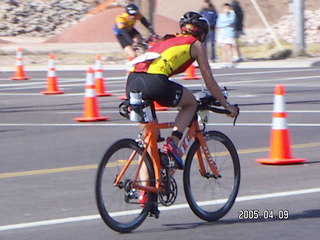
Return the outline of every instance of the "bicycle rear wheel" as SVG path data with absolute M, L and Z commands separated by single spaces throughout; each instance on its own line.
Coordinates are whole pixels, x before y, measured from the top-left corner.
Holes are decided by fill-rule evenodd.
M 183 178 L 184 182 L 184 189 L 187 201 L 193 212 L 200 218 L 206 221 L 215 221 L 223 217 L 230 210 L 234 203 L 240 186 L 240 165 L 237 152 L 231 140 L 225 135 L 220 132 L 214 131 L 208 131 L 205 135 L 207 145 L 213 159 L 216 164 L 218 170 L 221 177 L 216 179 L 212 177 L 212 173 L 205 158 L 203 152 L 202 155 L 206 171 L 208 176 L 203 176 L 200 174 L 198 161 L 196 152 L 201 149 L 199 141 L 195 141 L 192 145 L 188 153 L 186 160 Z
M 114 143 L 106 152 L 98 167 L 98 170 L 96 178 L 95 193 L 97 206 L 100 214 L 105 223 L 112 229 L 119 232 L 129 232 L 140 226 L 148 215 L 150 208 L 156 201 L 156 194 L 148 193 L 147 197 L 147 201 L 144 205 L 139 203 L 139 190 L 134 189 L 131 184 L 135 177 L 138 171 L 139 162 L 141 161 L 143 151 L 133 139 L 123 139 Z M 141 178 L 143 177 L 139 174 L 138 184 L 153 186 L 155 185 L 154 178 L 154 172 L 151 160 L 148 153 L 144 159 L 143 158 L 144 163 L 142 168 L 145 168 L 147 172 L 147 177 Z M 131 156 L 134 156 L 133 160 L 126 171 L 118 186 L 114 185 L 115 180 L 123 169 L 125 164 Z

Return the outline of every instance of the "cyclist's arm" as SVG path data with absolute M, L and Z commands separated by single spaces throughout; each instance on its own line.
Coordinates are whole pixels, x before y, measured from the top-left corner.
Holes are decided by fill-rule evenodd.
M 149 30 L 150 34 L 155 35 L 155 33 L 152 26 L 144 16 L 142 16 L 140 20 L 143 25 Z
M 223 107 L 231 112 L 230 116 L 233 117 L 237 116 L 237 111 L 235 107 L 228 104 L 220 88 L 214 78 L 212 74 L 210 66 L 208 60 L 206 51 L 203 45 L 200 41 L 197 41 L 192 45 L 191 50 L 191 56 L 197 60 L 202 76 L 209 91 L 212 96 L 218 100 Z

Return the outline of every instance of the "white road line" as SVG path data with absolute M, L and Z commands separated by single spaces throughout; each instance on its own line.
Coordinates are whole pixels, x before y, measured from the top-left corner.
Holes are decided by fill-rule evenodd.
M 43 96 L 42 94 L 38 93 L 0 93 L 0 96 Z
M 0 93 L 0 96 L 41 96 L 39 97 L 44 96 L 44 95 L 39 92 L 40 93 Z M 59 97 L 68 96 L 82 96 L 80 95 L 84 96 L 86 94 L 83 92 L 81 93 L 66 93 L 58 95 L 54 95 L 50 96 L 53 97 L 55 96 L 61 98 Z M 60 89 L 63 90 L 65 89 Z
M 282 70 L 270 71 L 266 71 L 248 72 L 233 73 L 215 74 L 214 72 L 214 76 L 231 76 L 244 75 L 248 75 L 265 74 L 281 73 L 285 73 L 289 72 L 291 73 L 294 72 L 319 72 L 319 70 L 317 69 L 291 69 L 289 70 Z
M 100 219 L 100 215 L 96 214 L 92 215 L 73 217 L 56 219 L 39 221 L 25 223 L 6 225 L 0 226 L 0 231 L 5 231 L 22 229 L 38 227 L 45 226 L 49 226 L 59 224 L 73 223 L 78 222 L 95 220 Z M 274 198 L 278 198 L 289 197 L 299 195 L 311 194 L 320 192 L 320 188 L 312 188 L 308 189 L 304 189 L 292 191 L 287 191 L 270 193 L 264 194 L 244 196 L 237 197 L 236 202 L 242 202 L 260 200 Z M 189 208 L 189 204 L 179 204 L 168 207 L 160 207 L 159 210 L 163 212 L 166 211 L 182 209 Z M 199 204 L 203 206 L 208 205 L 213 205 L 221 203 L 224 199 L 218 199 L 220 200 L 208 201 Z M 128 215 L 131 212 L 116 212 L 112 214 L 115 216 L 119 216 L 124 214 Z M 137 213 L 134 210 L 131 214 Z
M 290 113 L 320 113 L 320 110 L 288 110 L 285 112 Z M 270 110 L 241 110 L 241 113 L 271 113 L 274 111 Z
M 257 86 L 261 84 L 261 83 L 270 82 L 280 82 L 297 80 L 308 79 L 316 78 L 320 78 L 319 74 L 314 76 L 310 76 L 296 77 L 291 77 L 275 79 L 259 79 L 245 80 L 227 81 L 219 82 L 220 85 L 224 85 L 226 86 L 233 85 L 231 86 L 237 85 L 253 83 Z M 201 83 L 196 83 L 198 84 L 183 84 L 184 86 L 189 87 L 200 87 L 201 85 Z M 301 87 L 301 85 L 296 85 L 299 87 Z M 290 84 L 292 84 L 291 82 Z
M 288 110 L 285 112 L 290 113 L 320 113 L 320 110 Z M 271 113 L 274 111 L 270 110 L 241 110 L 241 114 L 248 113 Z M 75 114 L 83 112 L 81 111 L 61 111 L 57 112 L 53 112 L 53 114 Z M 160 111 L 162 112 L 157 112 L 157 116 L 159 114 L 165 114 L 170 113 L 170 114 L 179 112 L 177 110 L 171 109 L 172 110 Z M 99 112 L 102 113 L 117 113 L 120 111 L 105 111 L 103 110 Z M 110 104 L 112 104 L 111 102 Z
M 52 112 L 52 114 L 78 114 L 84 112 L 82 111 L 61 111 L 57 112 Z M 176 110 L 165 110 L 167 111 L 157 112 L 157 115 L 162 114 L 169 114 L 167 113 L 171 114 L 179 112 Z M 100 110 L 100 113 L 113 113 L 118 114 L 119 112 L 120 111 L 104 110 Z M 116 104 L 120 102 L 117 101 L 116 103 L 114 102 L 108 102 L 108 104 Z
M 318 75 L 314 75 L 316 76 L 311 76 L 295 77 L 291 77 L 275 79 L 262 79 L 244 80 L 226 82 L 229 84 L 234 84 L 232 85 L 238 84 L 249 83 L 253 83 L 258 84 L 264 82 L 268 82 L 285 81 L 300 80 L 304 79 L 319 78 L 320 76 Z
M 127 126 L 131 126 L 138 127 L 138 124 L 136 123 L 105 123 L 99 122 L 98 124 L 96 123 L 72 123 L 68 124 L 60 123 L 0 123 L 0 127 L 13 127 L 17 126 L 34 127 L 105 127 L 109 126 L 111 127 L 115 127 L 119 126 L 120 127 Z
M 138 127 L 138 123 L 104 123 L 101 122 L 97 123 L 66 123 L 68 124 L 62 123 L 0 123 L 0 127 L 121 127 L 125 126 L 130 127 Z M 273 125 L 270 123 L 240 123 L 236 122 L 236 127 L 270 127 Z M 290 126 L 288 127 L 320 127 L 320 123 L 290 123 L 286 125 Z M 230 123 L 211 123 L 205 125 L 207 126 L 232 126 L 232 125 L 231 121 Z
M 261 85 L 261 83 L 268 82 L 273 82 L 299 80 L 303 79 L 320 78 L 319 74 L 314 76 L 294 77 L 293 77 L 274 79 L 263 79 L 243 80 L 231 81 L 221 82 L 221 84 L 226 86 L 233 85 L 240 85 L 242 84 L 255 83 L 257 87 L 257 85 Z M 4 91 L 10 89 L 10 90 L 33 89 L 37 89 L 41 87 L 45 88 L 46 83 L 45 82 L 37 82 L 23 83 L 18 85 L 14 84 L 1 84 L 1 87 L 8 87 L 6 88 L 0 89 L 0 91 Z M 60 87 L 63 91 L 63 87 L 69 87 L 84 86 L 84 83 L 75 83 L 72 81 L 69 82 L 74 84 L 59 84 Z M 199 83 L 193 84 L 182 84 L 186 87 L 201 87 L 202 83 L 200 81 Z M 113 81 L 115 82 L 110 82 L 109 84 L 114 86 L 117 85 L 115 84 L 124 85 L 124 81 L 118 82 L 120 81 Z M 30 85 L 37 85 L 37 87 L 30 87 Z M 65 83 L 67 82 L 69 81 L 65 81 Z M 173 80 L 175 80 L 174 77 Z M 108 82 L 105 83 L 108 84 Z
M 39 92 L 40 93 L 1 93 L 0 91 L 0 96 L 37 96 L 45 96 Z M 54 95 L 52 95 L 52 97 L 55 96 L 61 98 L 65 96 L 73 96 L 84 95 L 85 91 L 81 92 L 83 93 L 72 93 L 64 92 L 64 94 Z M 108 90 L 108 92 L 113 93 L 124 93 L 124 90 Z M 61 88 L 59 89 L 61 90 L 65 90 L 67 89 Z M 33 88 L 36 89 L 40 89 L 38 88 Z M 45 86 L 44 88 L 41 89 L 45 89 Z M 117 96 L 112 96 L 115 97 Z M 24 87 L 23 89 L 25 89 Z

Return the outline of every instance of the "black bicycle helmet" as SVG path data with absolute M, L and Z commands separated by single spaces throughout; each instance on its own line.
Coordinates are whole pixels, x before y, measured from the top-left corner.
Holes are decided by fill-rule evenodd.
M 128 4 L 126 7 L 126 12 L 130 15 L 136 15 L 139 11 L 138 5 L 137 7 L 135 4 Z
M 207 21 L 203 16 L 198 13 L 190 11 L 186 13 L 181 17 L 179 23 L 181 31 L 189 33 L 194 36 L 199 40 L 203 42 L 209 32 L 209 25 Z

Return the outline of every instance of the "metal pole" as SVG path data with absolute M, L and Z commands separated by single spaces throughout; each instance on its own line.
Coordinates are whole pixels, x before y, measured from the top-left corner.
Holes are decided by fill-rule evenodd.
M 294 16 L 295 28 L 295 50 L 294 48 L 295 55 L 300 56 L 306 55 L 305 54 L 305 48 L 304 29 L 304 1 L 302 0 L 294 0 L 293 3 Z
M 284 50 L 284 48 L 281 44 L 268 21 L 267 20 L 265 16 L 261 10 L 261 9 L 257 3 L 256 0 L 250 0 L 252 4 L 257 12 L 261 20 L 267 29 L 270 34 L 278 49 L 283 50 Z
M 155 5 L 155 1 L 153 0 L 140 0 L 140 4 L 141 4 L 140 6 L 141 12 L 148 20 L 152 25 L 153 23 L 153 16 Z
M 153 16 L 155 8 L 155 0 L 140 0 L 140 10 L 142 14 L 146 17 L 149 22 L 153 25 Z M 141 31 L 145 34 L 147 34 L 149 32 L 145 29 L 144 29 Z

